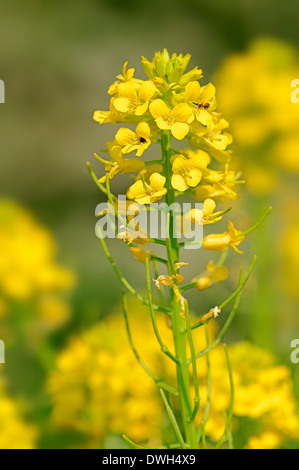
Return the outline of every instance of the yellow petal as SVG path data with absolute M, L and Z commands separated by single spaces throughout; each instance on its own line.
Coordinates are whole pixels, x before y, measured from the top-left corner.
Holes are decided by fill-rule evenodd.
M 156 119 L 156 123 L 159 128 L 163 130 L 170 130 L 172 126 L 167 121 L 162 118 L 164 117 L 159 117 Z
M 135 199 L 140 196 L 145 194 L 145 190 L 143 184 L 144 183 L 140 180 L 138 180 L 128 189 L 127 194 L 128 199 Z
M 133 139 L 137 138 L 136 137 L 136 133 L 131 130 L 127 128 L 120 128 L 117 132 L 115 136 L 115 139 L 119 145 L 126 145 L 131 143 Z
M 102 111 L 98 110 L 100 111 L 95 111 L 93 115 L 93 119 L 97 122 L 102 123 L 110 116 L 110 112 L 108 111 Z
M 130 109 L 130 102 L 128 98 L 116 98 L 113 104 L 116 110 L 123 113 L 127 113 Z
M 211 115 L 208 111 L 204 109 L 201 109 L 196 112 L 196 118 L 201 124 L 206 125 L 207 125 L 207 122 L 211 119 Z
M 147 111 L 148 107 L 148 103 L 149 104 L 147 101 L 141 105 L 136 107 L 135 111 L 135 115 L 140 116 L 141 116 Z
M 193 113 L 189 106 L 185 103 L 181 103 L 177 105 L 176 105 L 171 112 L 171 114 L 175 119 L 178 122 L 188 122 L 188 123 L 192 122 L 193 118 Z
M 221 282 L 226 280 L 228 276 L 229 272 L 228 268 L 226 266 L 222 266 L 217 268 L 216 267 L 214 274 L 214 278 L 215 282 Z
M 186 168 L 188 161 L 188 159 L 181 155 L 176 155 L 174 160 L 173 161 L 172 165 L 172 169 L 174 173 L 178 173 L 180 170 L 184 170 Z
M 135 130 L 136 135 L 140 138 L 144 138 L 145 140 L 149 140 L 150 136 L 150 129 L 149 125 L 145 122 L 142 122 L 138 124 Z
M 174 137 L 179 140 L 181 140 L 185 138 L 189 131 L 189 127 L 188 124 L 183 123 L 179 122 L 175 122 L 171 127 L 171 132 Z
M 202 174 L 201 171 L 195 168 L 191 168 L 193 169 L 189 170 L 188 174 L 186 177 L 186 179 L 188 186 L 193 187 L 197 186 L 201 179 Z
M 150 101 L 154 94 L 158 91 L 152 81 L 144 81 L 140 86 L 138 90 L 138 96 L 141 101 Z
M 151 175 L 149 180 L 150 182 L 150 186 L 154 191 L 158 191 L 162 189 L 164 187 L 166 180 L 166 178 L 160 174 L 156 172 Z
M 181 175 L 177 174 L 176 175 L 172 175 L 171 182 L 172 187 L 177 190 L 182 192 L 188 189 L 188 185 L 186 183 L 184 179 Z
M 200 84 L 196 81 L 191 81 L 186 85 L 185 92 L 185 99 L 188 103 L 190 101 L 193 102 L 198 102 L 200 98 Z
M 165 115 L 169 115 L 169 109 L 163 100 L 159 99 L 155 99 L 150 105 L 150 112 L 155 119 L 156 119 Z
M 137 100 L 137 90 L 136 83 L 135 83 L 131 81 L 127 81 L 127 82 L 119 84 L 118 89 L 118 93 L 119 97 L 122 97 L 127 98 L 131 100 Z
M 156 192 L 152 195 L 151 196 L 151 202 L 154 202 L 160 199 L 167 193 L 167 189 L 165 188 L 161 189 L 161 190 Z
M 214 200 L 210 198 L 208 198 L 204 200 L 203 207 L 203 212 L 205 217 L 212 214 L 214 211 L 216 207 L 216 204 Z
M 150 146 L 150 142 L 146 142 L 148 143 L 139 144 L 138 147 L 137 151 L 136 152 L 136 156 L 140 157 L 141 156 L 142 156 L 145 150 Z

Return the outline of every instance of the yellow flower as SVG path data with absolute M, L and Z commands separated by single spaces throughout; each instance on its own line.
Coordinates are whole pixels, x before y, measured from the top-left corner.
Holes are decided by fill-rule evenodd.
M 0 290 L 2 295 L 6 298 L 10 299 L 27 300 L 38 295 L 67 289 L 73 285 L 75 276 L 72 272 L 57 265 L 55 261 L 55 243 L 51 234 L 35 220 L 31 214 L 17 204 L 12 201 L 6 200 L 0 200 Z
M 106 123 L 115 123 L 120 122 L 125 119 L 124 118 L 124 114 L 123 114 L 119 112 L 115 109 L 114 104 L 115 98 L 111 98 L 110 104 L 109 111 L 98 110 L 94 112 L 93 117 L 93 119 L 97 122 L 101 124 Z
M 130 249 L 134 257 L 139 261 L 143 263 L 145 263 L 148 258 L 150 260 L 152 256 L 153 255 L 151 251 L 137 247 L 130 247 Z
M 129 189 L 127 193 L 127 198 L 132 199 L 141 204 L 149 204 L 155 202 L 159 200 L 167 193 L 167 189 L 163 187 L 165 186 L 166 178 L 158 173 L 155 172 L 150 176 L 148 185 L 145 181 L 140 180 L 136 181 Z
M 145 166 L 145 162 L 137 158 L 125 159 L 121 156 L 120 155 L 119 161 L 113 163 L 107 162 L 105 169 L 108 173 L 109 179 L 112 179 L 116 174 L 120 172 L 122 174 L 138 172 L 144 168 Z M 99 179 L 100 184 L 101 183 L 105 183 L 106 177 L 106 175 L 105 175 Z
M 212 118 L 211 113 L 216 109 L 215 87 L 210 83 L 202 87 L 200 85 L 197 81 L 193 81 L 186 84 L 185 95 L 185 100 L 189 105 L 194 115 L 199 122 L 204 125 L 207 125 L 208 120 Z
M 149 102 L 156 92 L 158 91 L 153 82 L 149 81 L 145 81 L 139 86 L 132 82 L 128 82 L 118 85 L 118 95 L 114 102 L 114 106 L 117 111 L 124 113 L 133 112 L 137 116 L 141 116 L 148 110 Z
M 224 251 L 225 247 L 230 247 L 234 249 L 237 253 L 242 253 L 237 247 L 245 238 L 245 236 L 242 236 L 242 231 L 236 229 L 230 220 L 228 223 L 228 231 L 218 234 L 211 234 L 204 237 L 203 242 L 203 247 L 209 250 L 215 250 Z
M 193 224 L 201 225 L 205 225 L 215 223 L 222 218 L 221 212 L 214 213 L 215 207 L 216 209 L 216 204 L 214 200 L 208 198 L 204 200 L 202 210 L 194 208 L 189 211 L 182 216 L 177 216 L 180 221 L 181 219 L 181 231 L 185 230 L 184 229 L 184 225 L 188 227 L 187 221 Z
M 172 162 L 172 173 L 171 184 L 173 188 L 179 191 L 185 191 L 189 187 L 193 187 L 197 186 L 201 179 L 202 173 L 203 168 L 201 159 L 196 155 L 190 158 L 187 158 L 182 155 L 178 154 L 173 157 Z
M 216 267 L 213 261 L 209 261 L 208 265 L 206 267 L 206 271 L 205 271 L 199 275 L 192 279 L 192 282 L 196 282 L 196 286 L 198 290 L 203 290 L 212 287 L 213 284 L 224 281 L 226 280 L 229 272 L 227 266 L 222 266 Z
M 10 398 L 7 393 L 1 381 L 0 386 L 0 417 L 1 421 L 0 434 L 0 449 L 35 449 L 35 442 L 37 438 L 37 429 L 32 425 L 26 422 L 22 417 L 20 411 L 20 407 L 17 401 Z
M 196 157 L 199 161 L 200 159 L 202 169 L 206 169 L 206 168 L 211 162 L 211 158 L 208 153 L 202 150 L 198 149 L 194 150 L 190 148 L 187 148 L 180 151 L 181 154 L 188 158 Z
M 133 242 L 137 244 L 146 244 L 150 241 L 149 240 L 147 232 L 143 229 L 141 229 L 138 223 L 137 222 L 137 225 L 133 218 L 129 223 L 127 227 L 125 227 L 123 231 L 122 231 L 117 234 L 117 238 L 123 240 L 126 244 L 130 245 Z
M 246 446 L 246 449 L 274 449 L 280 446 L 281 440 L 281 435 L 278 430 L 278 432 L 269 431 L 265 431 L 263 432 L 257 436 L 252 436 L 250 437 Z
M 110 86 L 108 90 L 108 94 L 112 95 L 118 92 L 118 88 L 120 84 L 125 83 L 129 83 L 134 80 L 138 82 L 138 80 L 133 79 L 134 74 L 135 70 L 134 68 L 127 69 L 128 62 L 125 62 L 122 71 L 122 75 L 118 75 L 117 77 L 118 79 L 115 83 Z
M 149 125 L 145 122 L 141 122 L 136 126 L 135 132 L 127 128 L 120 128 L 116 134 L 115 139 L 118 144 L 122 147 L 122 153 L 127 154 L 136 151 L 136 156 L 142 156 L 143 152 L 149 147 L 151 143 L 150 136 L 151 133 Z
M 203 170 L 202 175 L 202 184 L 195 189 L 194 193 L 194 197 L 199 200 L 202 200 L 206 198 L 216 198 L 221 201 L 225 201 L 226 199 L 230 199 L 234 200 L 237 196 L 236 192 L 232 188 L 234 187 L 236 180 L 236 176 L 234 171 L 229 171 L 226 165 L 225 171 L 219 171 L 211 170 L 207 168 Z
M 173 109 L 169 109 L 165 102 L 160 99 L 155 99 L 150 105 L 150 112 L 154 118 L 157 125 L 159 129 L 164 130 L 170 130 L 172 134 L 176 139 L 181 140 L 188 134 L 189 130 L 189 125 L 193 119 L 193 114 L 189 107 L 186 103 L 182 103 L 175 105 Z
M 232 143 L 232 136 L 227 133 L 223 133 L 223 130 L 227 128 L 229 124 L 225 119 L 221 118 L 220 120 L 213 119 L 207 120 L 207 129 L 204 138 L 207 142 L 218 150 L 225 150 L 228 145 Z
M 156 286 L 159 291 L 161 285 L 171 287 L 176 297 L 177 302 L 180 302 L 181 312 L 180 310 L 180 315 L 185 318 L 185 300 L 186 300 L 180 292 L 180 291 L 177 285 L 178 284 L 182 283 L 183 279 L 184 279 L 182 275 L 178 273 L 175 274 L 171 276 L 169 275 L 159 275 L 157 279 L 154 279 L 155 286 Z M 176 270 L 177 270 L 182 266 L 184 266 L 188 264 L 186 263 L 176 263 Z
M 126 434 L 136 441 L 146 442 L 151 438 L 150 445 L 156 448 L 161 444 L 161 423 L 163 419 L 163 407 L 156 384 L 152 380 L 142 369 L 132 353 L 128 340 L 121 308 L 117 307 L 115 311 L 97 324 L 73 337 L 57 357 L 55 370 L 49 376 L 47 387 L 52 398 L 53 408 L 51 422 L 60 430 L 67 429 L 79 432 L 84 435 L 90 448 L 101 448 L 106 436 L 110 434 Z M 137 349 L 146 363 L 150 364 L 157 375 L 164 376 L 173 369 L 173 365 L 164 360 L 158 348 L 147 308 L 131 300 L 128 310 L 133 339 Z M 158 329 L 172 351 L 171 331 L 166 322 L 165 315 L 157 315 Z M 75 441 L 71 447 L 79 445 Z

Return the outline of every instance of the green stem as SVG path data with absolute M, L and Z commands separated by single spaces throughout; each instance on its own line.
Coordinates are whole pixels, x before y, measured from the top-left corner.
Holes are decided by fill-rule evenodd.
M 150 312 L 152 324 L 154 331 L 156 337 L 161 349 L 161 351 L 175 362 L 177 362 L 177 360 L 164 343 L 160 335 L 156 320 L 155 314 L 153 306 L 152 296 L 151 285 L 150 268 L 149 263 L 149 259 L 147 258 L 145 263 L 146 269 L 146 276 L 147 292 Z
M 190 347 L 191 357 L 193 376 L 193 381 L 195 394 L 194 401 L 194 407 L 192 413 L 190 417 L 190 420 L 194 420 L 197 414 L 199 407 L 200 401 L 199 390 L 199 386 L 196 361 L 194 344 L 193 339 L 191 327 L 190 323 L 189 308 L 187 300 L 185 302 L 186 321 L 188 337 L 189 345 Z
M 184 330 L 184 321 L 180 314 L 181 306 L 176 297 L 173 289 L 170 289 L 170 301 L 172 326 L 175 350 L 175 355 L 178 361 L 176 365 L 177 369 L 177 378 L 181 412 L 181 419 L 183 424 L 185 435 L 185 441 L 190 449 L 198 449 L 195 422 L 189 419 L 192 414 L 192 403 L 190 393 L 190 381 L 187 358 L 186 345 Z M 168 207 L 175 202 L 175 193 L 171 185 L 171 161 L 170 163 L 171 148 L 170 141 L 171 139 L 169 131 L 164 131 L 161 140 L 163 169 L 166 180 L 165 186 L 167 190 L 166 201 Z M 179 249 L 174 232 L 173 215 L 170 211 L 169 217 L 168 236 L 166 242 L 168 258 L 168 272 L 171 276 L 176 274 L 175 268 L 175 264 L 179 259 Z
M 160 390 L 161 396 L 167 412 L 169 418 L 172 425 L 177 438 L 182 448 L 185 449 L 186 447 L 185 443 L 176 420 L 172 409 L 169 404 L 165 395 L 165 394 L 161 388 Z
M 124 314 L 126 328 L 128 337 L 131 348 L 135 357 L 141 366 L 144 370 L 150 377 L 160 388 L 165 390 L 175 395 L 179 395 L 176 389 L 169 385 L 163 382 L 160 378 L 155 376 L 148 368 L 144 362 L 143 362 L 138 353 L 133 342 L 133 341 L 129 325 L 128 317 L 127 312 L 127 299 L 125 291 L 123 291 L 122 296 L 123 315 Z
M 224 343 L 224 347 L 227 364 L 228 369 L 229 377 L 231 392 L 230 404 L 228 412 L 228 416 L 226 418 L 226 423 L 225 430 L 223 434 L 219 440 L 215 445 L 214 448 L 217 449 L 221 447 L 224 442 L 228 439 L 228 436 L 233 415 L 234 397 L 234 386 L 232 369 L 228 351 L 227 347 Z

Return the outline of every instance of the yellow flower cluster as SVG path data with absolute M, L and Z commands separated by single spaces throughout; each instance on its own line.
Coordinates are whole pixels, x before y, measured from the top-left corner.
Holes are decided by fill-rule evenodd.
M 244 341 L 232 345 L 229 349 L 230 358 L 232 367 L 235 392 L 232 429 L 233 433 L 237 434 L 243 418 L 250 418 L 254 426 L 255 431 L 249 431 L 245 437 L 247 441 L 244 447 L 251 448 L 279 448 L 287 439 L 299 440 L 299 426 L 298 405 L 294 397 L 293 386 L 290 369 L 284 365 L 279 365 L 271 353 L 248 342 Z M 229 377 L 226 368 L 226 361 L 224 351 L 220 346 L 210 353 L 211 375 L 211 411 L 206 427 L 206 432 L 212 440 L 217 441 L 221 436 L 225 428 L 224 414 L 229 407 L 230 393 Z M 199 360 L 198 369 L 201 381 L 201 390 L 202 406 L 206 401 L 207 397 L 206 378 L 206 367 L 203 359 Z
M 296 51 L 289 45 L 276 40 L 262 39 L 254 42 L 246 54 L 235 54 L 228 57 L 219 71 L 216 80 L 218 89 L 217 98 L 219 107 L 229 120 L 234 137 L 237 153 L 242 159 L 241 165 L 247 185 L 254 191 L 258 193 L 263 193 L 273 190 L 279 178 L 279 169 L 299 172 L 298 148 L 299 142 L 298 130 L 299 122 L 298 104 L 291 102 L 291 82 L 299 76 L 299 64 Z
M 35 446 L 35 442 L 37 433 L 35 428 L 30 424 L 26 423 L 20 416 L 18 403 L 12 399 L 8 397 L 3 383 L 0 381 L 0 420 L 1 424 L 0 429 L 0 449 L 33 449 Z
M 39 225 L 30 213 L 12 201 L 1 199 L 0 204 L 0 316 L 4 317 L 9 311 L 11 301 L 18 301 L 24 303 L 31 301 L 35 303 L 40 328 L 46 328 L 50 325 L 58 325 L 64 322 L 69 315 L 68 306 L 57 294 L 73 285 L 74 281 L 73 273 L 57 265 L 54 260 L 55 252 L 54 240 L 48 230 Z
M 48 382 L 48 388 L 53 400 L 53 421 L 57 426 L 79 430 L 89 436 L 89 447 L 99 447 L 108 433 L 124 433 L 138 442 L 143 442 L 150 436 L 159 436 L 162 428 L 163 435 L 163 409 L 155 384 L 141 369 L 130 348 L 120 314 L 116 313 L 72 340 L 58 357 L 55 370 L 51 375 Z M 233 372 L 235 387 L 234 417 L 232 431 L 237 435 L 241 419 L 248 417 L 256 424 L 256 433 L 245 437 L 244 445 L 249 448 L 275 448 L 280 446 L 288 439 L 299 439 L 299 422 L 290 371 L 286 366 L 277 364 L 275 358 L 267 351 L 245 341 L 232 345 L 229 349 Z M 225 425 L 224 414 L 229 407 L 230 393 L 229 377 L 224 352 L 220 345 L 209 354 L 211 377 L 210 411 L 206 426 L 206 433 L 211 442 L 217 441 L 222 435 Z M 146 308 L 131 304 L 129 310 L 134 343 L 142 359 L 154 373 L 171 383 L 175 383 L 175 369 L 173 363 L 159 353 Z M 200 412 L 197 418 L 198 424 L 202 420 L 207 399 L 207 368 L 206 357 L 201 357 L 198 363 L 198 375 L 200 387 Z M 160 314 L 157 318 L 160 333 L 170 350 L 173 350 L 172 335 L 165 316 Z M 204 330 L 200 328 L 194 331 L 194 341 L 197 348 L 204 349 L 206 345 Z M 209 325 L 209 335 L 212 342 L 215 332 L 215 324 L 211 321 Z
M 105 166 L 106 173 L 98 182 L 103 183 L 107 178 L 111 179 L 118 173 L 136 173 L 135 181 L 127 191 L 127 198 L 142 204 L 149 204 L 159 201 L 171 190 L 176 190 L 178 195 L 187 192 L 195 198 L 211 208 L 204 218 L 191 214 L 187 215 L 194 224 L 214 223 L 222 219 L 222 214 L 213 213 L 216 207 L 215 200 L 224 201 L 237 198 L 233 187 L 238 182 L 236 173 L 228 167 L 232 154 L 227 148 L 232 141 L 231 135 L 226 132 L 229 124 L 216 110 L 216 91 L 212 83 L 201 85 L 198 80 L 202 78 L 202 71 L 196 67 L 186 73 L 191 56 L 174 54 L 170 55 L 166 49 L 161 52 L 156 52 L 152 61 L 142 57 L 142 65 L 148 78 L 144 80 L 135 78 L 135 69 L 127 67 L 127 61 L 124 65 L 122 73 L 110 87 L 107 94 L 111 95 L 109 111 L 95 111 L 94 120 L 99 123 L 123 123 L 136 126 L 133 130 L 127 127 L 120 127 L 116 133 L 113 141 L 107 142 L 107 150 L 110 156 L 110 160 L 94 154 Z M 141 160 L 140 157 L 154 144 L 160 142 L 166 131 L 177 141 L 187 140 L 191 148 L 171 149 L 170 166 L 171 175 L 168 183 L 163 162 Z M 223 251 L 228 245 L 238 252 L 237 246 L 243 239 L 230 221 L 228 231 L 216 236 L 209 236 L 203 245 L 206 249 Z
M 103 439 L 110 433 L 125 433 L 133 439 L 145 440 L 149 437 L 159 439 L 162 422 L 162 416 L 163 404 L 160 399 L 156 385 L 151 379 L 141 368 L 132 352 L 128 340 L 123 320 L 118 313 L 110 315 L 99 324 L 84 332 L 79 336 L 73 338 L 57 358 L 56 369 L 51 375 L 48 381 L 48 388 L 53 400 L 53 422 L 56 426 L 66 429 L 74 429 L 88 435 L 90 447 L 98 447 L 103 443 Z M 142 357 L 156 373 L 163 376 L 166 363 L 161 359 L 155 338 L 151 331 L 151 324 L 146 308 L 134 305 L 130 310 L 130 317 L 136 348 L 142 350 Z M 165 318 L 160 318 L 159 325 L 162 334 L 168 333 Z

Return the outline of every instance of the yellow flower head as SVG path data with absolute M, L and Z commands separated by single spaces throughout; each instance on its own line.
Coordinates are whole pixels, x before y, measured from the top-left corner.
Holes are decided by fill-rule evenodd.
M 120 172 L 121 174 L 139 172 L 145 167 L 145 163 L 138 158 L 123 159 L 122 148 L 115 140 L 112 142 L 106 142 L 109 153 L 111 157 L 111 161 L 107 161 L 103 159 L 96 154 L 95 155 L 96 158 L 105 164 L 105 169 L 108 173 L 109 179 L 111 179 Z M 106 179 L 106 175 L 99 179 L 99 183 L 104 183 Z
M 159 200 L 167 193 L 167 189 L 164 187 L 166 180 L 166 178 L 158 173 L 153 173 L 149 178 L 149 184 L 144 181 L 140 180 L 136 181 L 129 189 L 127 193 L 127 198 L 132 199 L 141 204 L 149 204 L 155 202 Z
M 128 62 L 125 62 L 122 71 L 122 76 L 121 74 L 117 76 L 117 81 L 109 87 L 108 92 L 108 94 L 112 95 L 118 92 L 118 89 L 119 85 L 123 83 L 137 82 L 139 81 L 133 78 L 134 77 L 135 69 L 130 67 L 127 71 L 127 68 Z
M 173 157 L 172 162 L 172 170 L 173 172 L 171 180 L 171 184 L 173 188 L 179 191 L 185 191 L 189 187 L 193 187 L 197 186 L 201 179 L 202 173 L 203 168 L 201 159 L 196 155 L 190 158 L 187 158 L 182 155 L 178 154 Z
M 149 105 L 149 102 L 156 92 L 158 91 L 153 82 L 149 81 L 145 81 L 140 85 L 135 84 L 137 83 L 129 82 L 123 83 L 118 86 L 118 95 L 114 101 L 114 106 L 117 111 L 125 114 L 130 112 L 135 114 L 137 116 L 141 116 L 146 113 Z
M 203 245 L 206 249 L 211 250 L 215 250 L 224 251 L 225 247 L 230 247 L 234 249 L 237 253 L 242 253 L 237 247 L 245 238 L 245 236 L 242 236 L 242 231 L 236 229 L 230 220 L 228 223 L 228 231 L 220 234 L 211 234 L 204 237 L 203 241 Z
M 189 105 L 195 117 L 201 124 L 206 125 L 208 121 L 212 118 L 212 112 L 216 109 L 215 87 L 210 83 L 202 87 L 200 85 L 197 81 L 193 81 L 186 84 L 185 95 L 185 100 Z
M 192 209 L 181 217 L 182 226 L 181 230 L 183 230 L 185 220 L 190 222 L 193 224 L 201 225 L 205 225 L 215 223 L 222 218 L 221 212 L 214 213 L 216 206 L 216 202 L 212 199 L 208 198 L 204 200 L 202 210 L 195 208 Z
M 122 147 L 122 153 L 125 154 L 131 153 L 135 151 L 137 156 L 142 156 L 144 151 L 150 146 L 151 142 L 150 137 L 151 131 L 149 125 L 145 122 L 141 122 L 136 126 L 135 132 L 127 128 L 120 128 L 116 134 L 115 139 L 118 144 Z
M 185 103 L 181 103 L 174 106 L 171 110 L 162 99 L 155 99 L 150 105 L 150 112 L 154 119 L 159 129 L 164 130 L 170 130 L 172 134 L 176 139 L 181 140 L 188 134 L 189 130 L 189 125 L 193 119 L 193 114 L 189 106 Z

